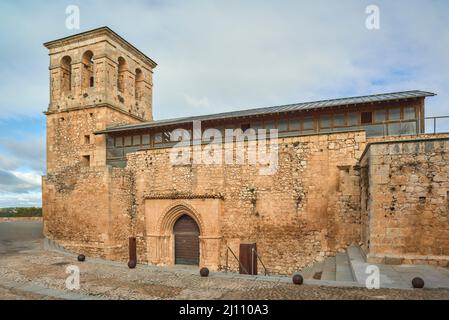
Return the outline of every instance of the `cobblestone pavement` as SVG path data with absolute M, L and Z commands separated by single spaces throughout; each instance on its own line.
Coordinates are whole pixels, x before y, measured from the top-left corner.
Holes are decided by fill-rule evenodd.
M 0 300 L 45 300 L 54 299 L 53 297 L 49 297 L 44 295 L 37 294 L 19 290 L 15 289 L 6 288 L 0 285 Z
M 177 268 L 159 268 L 139 265 L 136 269 L 130 270 L 125 264 L 102 262 L 89 258 L 83 263 L 78 262 L 75 257 L 55 252 L 49 252 L 39 249 L 4 255 L 0 261 L 0 282 L 4 280 L 22 283 L 32 283 L 38 286 L 70 292 L 65 289 L 66 269 L 68 265 L 78 265 L 81 272 L 81 289 L 75 293 L 89 296 L 110 299 L 449 299 L 449 290 L 369 290 L 362 288 L 342 288 L 313 286 L 309 285 L 299 286 L 287 283 L 268 281 L 256 281 L 250 279 L 227 277 L 213 274 L 208 278 L 201 278 L 196 270 Z M 2 288 L 0 284 L 0 296 L 4 299 L 40 299 L 45 297 Z
M 43 295 L 21 291 L 20 287 L 16 289 L 10 289 L 6 286 L 2 286 L 2 282 L 22 283 L 51 289 L 57 292 L 75 293 L 86 297 L 112 299 L 297 299 L 434 299 L 444 299 L 449 300 L 449 290 L 394 290 L 390 289 L 370 290 L 363 288 L 340 288 L 309 285 L 297 286 L 290 283 L 279 281 L 255 281 L 253 277 L 235 276 L 228 276 L 218 273 L 213 273 L 207 278 L 201 278 L 197 268 L 162 268 L 143 265 L 138 265 L 136 269 L 129 269 L 125 262 L 119 263 L 87 258 L 83 263 L 77 261 L 75 256 L 57 252 L 44 251 L 39 239 L 13 246 L 14 250 L 5 249 L 0 255 L 0 299 L 49 299 L 50 297 Z M 73 292 L 68 291 L 65 286 L 65 281 L 68 275 L 65 268 L 70 265 L 77 265 L 80 269 L 80 290 Z

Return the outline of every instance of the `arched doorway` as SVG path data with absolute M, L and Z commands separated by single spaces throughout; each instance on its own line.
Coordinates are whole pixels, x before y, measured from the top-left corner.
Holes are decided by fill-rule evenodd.
M 199 265 L 199 228 L 196 222 L 189 215 L 185 214 L 178 219 L 174 225 L 173 230 L 175 241 L 175 264 L 194 265 Z

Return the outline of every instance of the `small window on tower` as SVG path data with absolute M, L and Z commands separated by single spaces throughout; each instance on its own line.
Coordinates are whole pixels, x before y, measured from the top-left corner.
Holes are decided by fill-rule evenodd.
M 84 138 L 84 143 L 86 144 L 90 144 L 90 135 L 85 135 Z
M 84 155 L 82 158 L 82 166 L 86 167 L 90 167 L 90 155 Z
M 94 78 L 92 75 L 90 78 L 90 87 L 94 87 Z

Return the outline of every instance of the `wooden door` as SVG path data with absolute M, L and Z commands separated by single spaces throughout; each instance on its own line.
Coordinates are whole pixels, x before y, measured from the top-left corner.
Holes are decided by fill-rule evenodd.
M 191 217 L 187 215 L 182 215 L 176 222 L 174 226 L 175 246 L 175 264 L 194 265 L 199 265 L 199 228 L 195 221 Z

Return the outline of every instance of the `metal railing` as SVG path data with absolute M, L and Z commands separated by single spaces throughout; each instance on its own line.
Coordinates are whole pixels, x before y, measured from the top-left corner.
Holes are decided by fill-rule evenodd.
M 428 117 L 424 118 L 424 128 L 423 133 L 428 134 L 449 133 L 449 116 L 439 116 L 435 117 Z
M 229 269 L 229 251 L 238 263 L 241 269 L 247 274 L 249 274 L 248 270 L 242 265 L 239 259 L 235 254 L 232 249 L 228 246 L 227 245 L 226 256 L 226 260 L 225 273 L 227 273 Z M 252 249 L 252 260 L 250 261 L 254 261 L 254 256 L 260 262 L 264 269 L 264 272 L 265 276 L 269 275 L 268 270 L 260 257 L 257 252 L 253 247 Z M 254 262 L 251 266 L 252 270 L 251 271 L 251 275 L 255 275 L 255 269 Z
M 243 266 L 238 258 L 233 251 L 229 246 L 227 246 L 226 255 L 226 260 L 225 273 L 227 273 L 229 268 L 229 262 L 228 264 L 229 256 L 229 251 L 231 252 L 234 258 L 235 258 L 239 265 L 246 274 L 249 274 L 245 267 Z
M 253 247 L 252 250 L 252 261 L 254 261 L 254 254 L 258 260 L 259 260 L 262 265 L 264 269 L 264 272 L 265 276 L 269 275 L 268 271 L 260 257 L 257 252 Z M 252 274 L 254 274 L 254 264 L 251 266 L 253 267 Z
M 449 133 L 449 116 L 437 116 L 435 117 L 428 117 L 417 119 L 384 121 L 376 123 L 370 123 L 353 126 L 342 127 L 322 128 L 318 128 L 317 132 L 322 133 L 334 133 L 357 130 L 362 129 L 366 131 L 368 137 L 399 136 L 430 134 Z

